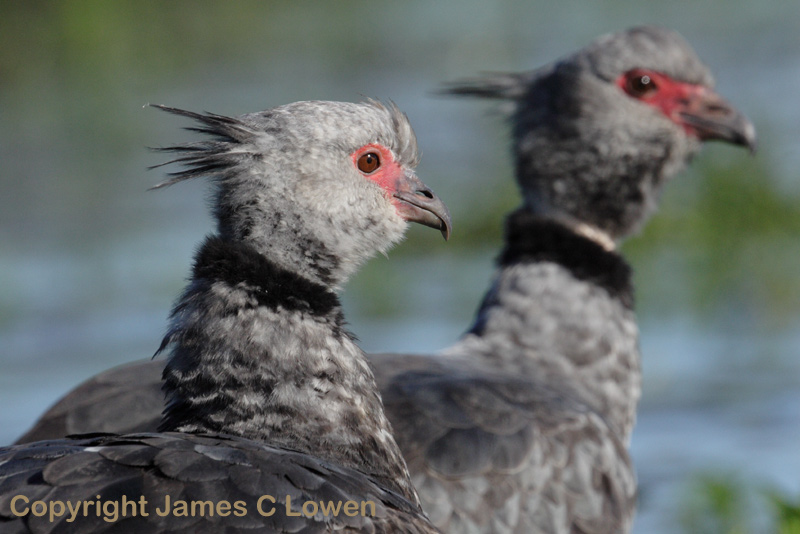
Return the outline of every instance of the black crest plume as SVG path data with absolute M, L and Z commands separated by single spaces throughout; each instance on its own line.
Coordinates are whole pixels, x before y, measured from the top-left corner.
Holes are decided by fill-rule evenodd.
M 196 142 L 162 147 L 153 149 L 162 152 L 180 154 L 181 156 L 163 163 L 151 166 L 150 170 L 178 162 L 184 166 L 184 170 L 168 173 L 169 179 L 149 188 L 157 189 L 169 186 L 184 180 L 210 175 L 219 174 L 233 167 L 247 155 L 245 151 L 236 149 L 253 137 L 254 133 L 250 127 L 238 119 L 207 112 L 198 113 L 162 105 L 151 105 L 151 106 L 170 113 L 190 118 L 197 122 L 200 126 L 184 127 L 185 130 L 208 135 L 212 139 Z

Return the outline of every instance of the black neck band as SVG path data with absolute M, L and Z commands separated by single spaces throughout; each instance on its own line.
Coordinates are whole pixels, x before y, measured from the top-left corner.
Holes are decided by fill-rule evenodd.
M 505 267 L 518 263 L 549 262 L 557 263 L 570 271 L 576 278 L 590 282 L 606 289 L 613 297 L 617 298 L 629 309 L 633 309 L 634 297 L 631 267 L 620 254 L 605 249 L 599 244 L 586 237 L 578 234 L 556 221 L 538 216 L 525 210 L 518 210 L 510 215 L 506 221 L 505 247 L 498 260 L 500 266 Z
M 239 242 L 229 242 L 217 236 L 209 236 L 201 246 L 196 255 L 192 273 L 194 280 L 221 281 L 233 287 L 242 284 L 256 296 L 259 305 L 296 311 L 305 311 L 318 316 L 327 316 L 333 313 L 341 315 L 339 298 L 329 288 L 309 280 L 276 265 L 250 246 Z

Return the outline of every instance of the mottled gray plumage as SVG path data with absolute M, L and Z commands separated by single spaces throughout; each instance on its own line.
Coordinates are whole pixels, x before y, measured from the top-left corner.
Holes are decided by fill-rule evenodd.
M 554 222 L 522 210 L 508 218 L 506 246 L 495 279 L 480 308 L 474 325 L 455 345 L 436 356 L 376 355 L 371 357 L 386 409 L 427 514 L 442 530 L 455 532 L 614 533 L 630 531 L 635 504 L 635 475 L 627 450 L 626 430 L 632 425 L 632 408 L 639 393 L 639 360 L 636 323 L 630 304 L 630 272 L 620 256 Z
M 51 501 L 114 500 L 122 496 L 162 503 L 165 498 L 247 502 L 246 517 L 127 517 L 111 525 L 113 531 L 183 532 L 256 530 L 260 532 L 334 531 L 359 532 L 435 532 L 421 510 L 404 461 L 393 438 L 371 370 L 345 324 L 335 289 L 363 260 L 401 240 L 407 223 L 421 210 L 420 220 L 429 225 L 432 215 L 449 231 L 449 220 L 443 204 L 415 176 L 416 142 L 407 118 L 394 108 L 370 101 L 365 103 L 302 102 L 235 119 L 162 108 L 195 119 L 212 140 L 169 148 L 186 167 L 166 184 L 208 174 L 215 178 L 218 234 L 207 238 L 197 252 L 190 282 L 172 311 L 169 329 L 159 350 L 171 350 L 163 374 L 166 407 L 158 430 L 165 433 L 44 441 L 2 450 L 0 458 L 0 531 L 33 532 L 54 525 L 30 515 L 15 518 L 9 504 L 16 495 Z M 282 512 L 266 518 L 254 512 L 259 495 L 299 501 L 373 500 L 380 511 L 375 516 L 291 517 Z M 378 183 L 359 170 L 353 154 L 373 143 L 389 151 L 387 181 Z M 75 524 L 60 523 L 55 531 L 99 532 L 110 525 L 102 520 L 78 520 Z M 119 420 L 136 421 L 124 413 Z
M 754 127 L 711 92 L 712 76 L 686 42 L 674 32 L 647 26 L 603 37 L 574 54 L 536 71 L 519 74 L 501 74 L 448 86 L 447 93 L 509 100 L 515 108 L 511 117 L 517 178 L 525 203 L 507 219 L 505 246 L 493 282 L 479 309 L 473 326 L 454 346 L 435 356 L 375 355 L 371 359 L 388 414 L 425 509 L 439 527 L 452 532 L 620 533 L 630 529 L 635 503 L 635 476 L 626 450 L 640 393 L 640 364 L 630 268 L 615 249 L 617 240 L 634 232 L 655 209 L 661 187 L 688 162 L 701 141 L 655 107 L 631 97 L 613 82 L 633 68 L 648 68 L 682 82 L 707 86 L 704 137 L 753 146 Z M 48 412 L 32 431 L 34 436 L 77 423 L 72 415 L 79 410 L 88 419 L 70 429 L 99 427 L 107 415 L 81 401 L 77 392 L 86 391 L 129 396 L 124 387 L 111 386 L 121 375 L 136 380 L 156 375 L 160 362 L 146 362 L 96 376 L 66 398 L 76 407 Z

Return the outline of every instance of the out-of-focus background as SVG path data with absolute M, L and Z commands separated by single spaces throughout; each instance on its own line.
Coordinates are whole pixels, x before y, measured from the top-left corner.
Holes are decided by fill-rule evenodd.
M 445 0 L 434 2 L 179 1 L 156 3 L 129 0 L 114 2 L 3 2 L 0 10 L 0 444 L 10 443 L 52 402 L 79 381 L 110 366 L 151 355 L 161 340 L 169 307 L 183 285 L 195 245 L 211 230 L 204 182 L 184 183 L 163 191 L 146 191 L 164 176 L 146 168 L 164 160 L 146 149 L 188 139 L 183 121 L 143 105 L 158 103 L 234 115 L 304 99 L 358 100 L 363 95 L 392 99 L 411 117 L 424 153 L 418 174 L 450 204 L 456 229 L 449 244 L 435 232 L 418 228 L 388 259 L 377 257 L 348 286 L 344 299 L 350 323 L 368 351 L 434 351 L 452 342 L 468 324 L 491 275 L 493 258 L 499 249 L 503 214 L 517 205 L 504 119 L 491 104 L 433 95 L 439 83 L 484 72 L 535 68 L 585 45 L 600 34 L 647 22 L 678 29 L 715 71 L 718 90 L 757 124 L 761 147 L 755 158 L 732 146 L 712 145 L 667 189 L 659 215 L 623 248 L 635 267 L 645 375 L 644 394 L 632 446 L 641 485 L 636 533 L 777 531 L 779 519 L 800 529 L 800 102 L 800 1 L 784 0 L 708 2 L 619 0 L 579 2 Z

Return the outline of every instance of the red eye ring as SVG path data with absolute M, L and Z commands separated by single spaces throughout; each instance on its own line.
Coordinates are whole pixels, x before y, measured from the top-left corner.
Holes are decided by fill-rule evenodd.
M 380 157 L 377 152 L 367 152 L 359 157 L 357 161 L 357 166 L 360 171 L 365 174 L 370 174 L 374 172 L 379 168 L 381 164 Z

